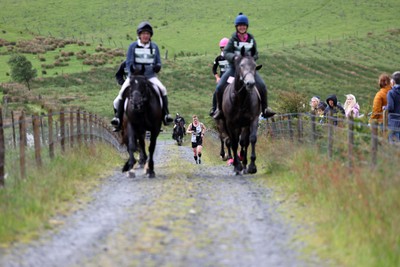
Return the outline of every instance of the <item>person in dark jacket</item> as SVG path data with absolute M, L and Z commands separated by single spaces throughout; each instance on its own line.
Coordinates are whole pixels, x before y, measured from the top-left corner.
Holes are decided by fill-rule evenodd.
M 388 92 L 387 97 L 387 105 L 386 109 L 388 112 L 388 127 L 390 131 L 389 136 L 389 142 L 393 143 L 394 142 L 400 142 L 400 71 L 398 71 L 393 73 L 391 80 L 392 89 Z
M 338 103 L 336 95 L 333 94 L 333 95 L 328 96 L 326 100 L 327 106 L 324 112 L 324 117 L 327 118 L 331 113 L 332 111 L 332 116 L 336 118 L 337 118 L 337 115 L 340 114 L 345 115 L 345 111 L 343 107 Z M 333 119 L 333 124 L 336 125 L 338 124 L 338 120 L 337 119 Z
M 166 88 L 157 77 L 157 73 L 161 70 L 161 59 L 159 49 L 156 43 L 150 40 L 153 35 L 153 29 L 151 25 L 148 21 L 143 21 L 138 26 L 136 32 L 137 32 L 138 40 L 130 44 L 127 52 L 126 63 L 126 69 L 128 72 L 128 77 L 124 82 L 120 91 L 114 102 L 115 117 L 112 119 L 111 124 L 115 127 L 115 131 L 120 131 L 124 108 L 125 99 L 122 97 L 125 89 L 129 86 L 130 79 L 129 78 L 131 69 L 136 70 L 144 69 L 144 75 L 153 85 L 153 87 L 157 93 L 159 89 L 163 104 L 164 125 L 167 125 L 173 122 L 173 118 L 169 115 L 167 92 Z
M 241 13 L 234 20 L 236 31 L 232 36 L 229 41 L 224 50 L 224 56 L 228 61 L 230 65 L 229 69 L 223 74 L 219 82 L 216 87 L 217 103 L 217 109 L 214 115 L 214 119 L 219 119 L 223 117 L 222 110 L 222 101 L 223 91 L 226 85 L 228 78 L 235 75 L 235 59 L 240 53 L 241 48 L 244 47 L 247 54 L 249 54 L 251 50 L 254 50 L 254 54 L 253 56 L 254 60 L 258 60 L 258 54 L 257 45 L 253 35 L 247 32 L 249 24 L 248 17 Z M 276 113 L 268 109 L 267 98 L 267 89 L 265 84 L 263 80 L 257 72 L 255 76 L 256 82 L 256 86 L 259 91 L 261 100 L 262 112 L 262 116 L 266 118 L 271 117 Z
M 222 76 L 226 71 L 229 67 L 229 62 L 225 59 L 223 51 L 225 47 L 229 41 L 229 39 L 224 37 L 220 40 L 219 45 L 221 51 L 220 55 L 217 56 L 214 61 L 212 69 L 212 72 L 216 80 L 217 85 Z M 212 108 L 209 115 L 212 116 L 214 115 L 217 105 L 216 92 L 214 91 L 212 102 Z M 218 67 L 220 71 L 218 72 Z

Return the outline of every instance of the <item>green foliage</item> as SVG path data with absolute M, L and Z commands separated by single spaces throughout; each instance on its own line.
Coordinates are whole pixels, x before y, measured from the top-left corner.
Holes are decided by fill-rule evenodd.
M 17 54 L 12 56 L 11 57 L 8 61 L 9 66 L 10 64 L 11 70 L 11 76 L 14 81 L 20 82 L 24 82 L 27 86 L 30 91 L 30 81 L 37 76 L 37 71 L 36 69 L 32 69 L 32 64 L 26 57 L 22 55 Z

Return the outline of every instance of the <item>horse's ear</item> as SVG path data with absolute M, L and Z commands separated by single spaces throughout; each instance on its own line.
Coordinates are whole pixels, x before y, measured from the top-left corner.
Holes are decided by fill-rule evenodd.
M 254 57 L 254 56 L 256 52 L 255 46 L 253 45 L 250 51 L 252 57 Z
M 262 67 L 262 65 L 257 65 L 256 68 L 256 70 L 260 70 Z
M 133 74 L 135 73 L 135 70 L 133 66 L 134 65 L 130 65 L 130 73 Z
M 241 51 L 241 53 L 240 53 L 243 58 L 245 55 L 245 48 L 246 47 L 242 46 Z

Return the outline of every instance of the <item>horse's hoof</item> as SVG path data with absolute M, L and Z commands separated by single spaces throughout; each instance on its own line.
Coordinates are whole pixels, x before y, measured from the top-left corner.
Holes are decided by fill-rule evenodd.
M 127 176 L 128 174 L 128 178 L 135 178 L 136 176 L 134 171 L 130 170 L 129 172 L 128 170 Z
M 247 171 L 249 174 L 255 174 L 257 172 L 257 168 L 255 166 L 253 167 L 249 167 Z
M 155 172 L 151 172 L 153 173 L 149 173 L 148 176 L 150 178 L 155 178 L 156 177 Z

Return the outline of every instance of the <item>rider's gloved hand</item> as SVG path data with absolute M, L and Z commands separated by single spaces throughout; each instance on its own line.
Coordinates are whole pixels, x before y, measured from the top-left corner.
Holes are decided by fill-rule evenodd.
M 155 65 L 153 66 L 153 70 L 156 74 L 157 73 L 161 70 L 161 65 Z

